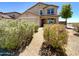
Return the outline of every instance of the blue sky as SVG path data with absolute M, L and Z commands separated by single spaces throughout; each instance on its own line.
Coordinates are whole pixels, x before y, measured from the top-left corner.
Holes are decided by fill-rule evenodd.
M 0 12 L 20 12 L 21 13 L 25 11 L 29 8 L 37 3 L 38 2 L 0 2 Z M 69 4 L 70 3 L 72 5 L 72 9 L 73 13 L 72 18 L 68 19 L 68 22 L 79 22 L 79 2 L 44 2 L 45 3 L 50 4 L 54 4 L 59 6 L 58 10 L 58 14 L 61 10 L 61 8 L 63 4 Z M 64 19 L 60 18 L 58 19 L 62 20 Z

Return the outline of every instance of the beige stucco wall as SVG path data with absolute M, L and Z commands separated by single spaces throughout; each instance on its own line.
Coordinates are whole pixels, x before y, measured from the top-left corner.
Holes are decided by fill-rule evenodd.
M 39 25 L 40 27 L 40 19 L 39 21 L 40 17 L 39 16 L 31 14 L 32 13 L 25 13 L 18 18 L 20 20 L 26 20 L 28 22 L 33 22 Z
M 43 15 L 47 15 L 47 9 L 52 8 L 54 8 L 54 11 L 57 16 L 57 7 L 53 6 L 49 6 L 42 4 L 38 4 L 38 5 L 34 7 L 27 11 L 40 15 L 40 10 L 44 10 L 43 11 Z M 43 8 L 44 8 L 45 9 L 43 9 Z
M 38 5 L 34 7 L 27 11 L 40 15 L 40 10 L 43 10 L 44 6 L 45 8 L 46 6 L 47 5 L 39 4 Z
M 43 15 L 47 15 L 47 9 L 52 8 L 54 8 L 54 12 L 56 16 L 57 14 L 57 7 L 53 6 L 48 6 L 43 4 L 39 4 L 37 5 L 23 13 L 18 19 L 22 19 L 27 21 L 28 22 L 34 22 L 40 26 L 40 22 L 41 22 L 40 16 L 37 15 L 40 15 L 40 10 L 43 10 Z M 53 15 L 53 18 L 56 18 L 56 22 L 58 22 L 58 17 L 54 17 Z M 44 17 L 47 19 L 48 16 Z M 49 18 L 51 18 L 50 16 Z M 29 12 L 30 12 L 30 13 L 29 14 Z

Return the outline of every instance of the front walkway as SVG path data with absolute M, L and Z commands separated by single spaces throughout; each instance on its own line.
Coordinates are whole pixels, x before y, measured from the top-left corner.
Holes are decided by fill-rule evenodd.
M 43 37 L 43 29 L 41 28 L 39 28 L 37 33 L 35 33 L 31 42 L 29 46 L 26 46 L 25 50 L 19 55 L 21 56 L 39 56 L 39 51 L 44 40 Z

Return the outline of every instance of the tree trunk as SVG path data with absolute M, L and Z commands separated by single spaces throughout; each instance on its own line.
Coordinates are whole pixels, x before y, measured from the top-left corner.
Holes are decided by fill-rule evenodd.
M 67 27 L 67 18 L 66 20 L 66 29 Z

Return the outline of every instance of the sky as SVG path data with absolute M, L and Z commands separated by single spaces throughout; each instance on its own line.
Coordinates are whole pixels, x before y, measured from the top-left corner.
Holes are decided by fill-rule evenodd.
M 38 2 L 0 2 L 0 12 L 18 12 L 22 13 L 32 6 L 36 4 Z M 49 4 L 53 4 L 59 6 L 58 11 L 58 15 L 60 12 L 63 4 L 71 4 L 72 9 L 73 13 L 72 18 L 70 18 L 69 17 L 68 22 L 79 22 L 79 2 L 43 2 Z M 59 20 L 64 20 L 64 19 L 60 17 Z

